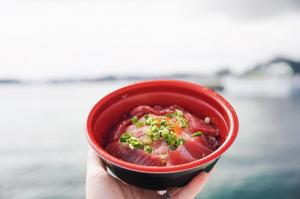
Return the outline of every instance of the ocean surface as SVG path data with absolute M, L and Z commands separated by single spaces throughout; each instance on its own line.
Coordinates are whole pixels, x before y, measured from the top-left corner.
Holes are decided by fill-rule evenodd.
M 85 123 L 89 110 L 102 96 L 126 83 L 127 82 L 107 82 L 103 83 L 91 83 L 40 85 L 0 85 L 0 199 L 84 199 L 87 144 L 85 134 Z M 198 199 L 255 199 L 259 198 L 268 199 L 300 199 L 300 98 L 247 98 L 224 95 L 236 109 L 240 120 L 240 127 L 239 134 L 234 144 L 219 161 L 216 169 L 203 191 L 199 194 Z

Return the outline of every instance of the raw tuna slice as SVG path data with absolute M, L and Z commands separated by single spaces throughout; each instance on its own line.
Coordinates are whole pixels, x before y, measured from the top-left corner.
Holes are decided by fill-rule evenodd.
M 129 119 L 127 119 L 125 120 L 118 125 L 118 126 L 112 134 L 113 140 L 118 140 L 121 135 L 122 134 L 126 131 L 125 130 L 127 127 L 128 126 L 131 124 L 131 120 Z
M 114 130 L 107 146 L 106 151 L 115 157 L 131 163 L 148 166 L 168 166 L 184 164 L 200 159 L 210 154 L 219 147 L 219 130 L 210 124 L 208 119 L 206 122 L 176 105 L 164 108 L 160 106 L 156 106 L 152 107 L 144 105 L 143 106 L 139 106 L 132 110 L 129 116 L 117 125 Z M 202 133 L 197 133 L 198 130 Z
M 210 149 L 205 142 L 204 138 L 200 137 L 192 138 L 188 140 L 186 140 L 185 144 L 184 142 L 184 146 L 186 149 L 194 158 L 199 159 L 204 157 L 208 155 L 214 151 Z
M 151 113 L 152 114 L 159 115 L 163 115 L 171 113 L 173 113 L 178 106 L 174 105 L 167 108 L 163 108 L 163 109 L 159 106 L 152 107 L 144 105 L 145 106 L 139 106 L 136 108 L 132 110 L 130 114 L 133 116 L 136 115 L 136 116 L 140 116 Z
M 187 150 L 182 144 L 180 147 L 178 147 L 175 151 L 171 151 L 171 149 L 168 153 L 169 156 L 168 165 L 178 165 L 194 161 L 196 160 Z
M 159 156 L 152 155 L 144 152 L 143 150 L 139 149 L 137 149 L 133 150 L 128 147 L 126 147 L 122 146 L 120 142 L 116 141 L 111 143 L 104 149 L 112 155 L 116 157 L 131 163 L 142 165 L 153 166 L 163 166 L 164 163 L 163 162 Z
M 197 131 L 200 131 L 207 135 L 216 136 L 218 135 L 218 130 L 212 126 L 206 123 L 202 120 L 198 118 L 187 112 L 184 112 L 184 115 L 187 120 L 188 120 L 189 128 L 190 133 L 193 133 Z

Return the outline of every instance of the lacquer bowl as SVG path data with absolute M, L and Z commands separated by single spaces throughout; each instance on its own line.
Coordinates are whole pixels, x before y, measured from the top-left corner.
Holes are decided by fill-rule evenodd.
M 131 185 L 147 189 L 158 190 L 163 190 L 181 187 L 186 185 L 191 179 L 201 172 L 208 172 L 214 165 L 221 156 L 232 144 L 237 136 L 238 128 L 238 118 L 232 106 L 219 94 L 212 90 L 198 84 L 184 81 L 172 80 L 154 80 L 140 82 L 129 85 L 112 92 L 101 99 L 95 105 L 90 112 L 87 122 L 87 135 L 88 141 L 91 146 L 113 174 L 122 181 Z M 210 117 L 212 124 L 219 129 L 221 145 L 218 149 L 209 155 L 201 159 L 188 163 L 180 165 L 160 167 L 150 166 L 143 166 L 126 162 L 111 155 L 104 150 L 107 144 L 113 130 L 118 123 L 123 120 L 125 116 L 129 114 L 131 110 L 140 105 L 146 105 L 153 106 L 157 105 L 165 107 L 165 106 L 178 105 L 193 114 L 201 118 Z

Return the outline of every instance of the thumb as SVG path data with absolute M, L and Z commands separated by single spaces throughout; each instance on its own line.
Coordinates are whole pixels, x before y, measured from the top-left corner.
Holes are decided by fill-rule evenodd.
M 174 190 L 168 191 L 168 195 L 171 196 L 172 199 L 191 199 L 195 198 L 197 194 L 201 191 L 208 180 L 209 176 L 210 176 L 211 172 L 207 173 L 206 172 L 202 172 L 195 177 L 184 187 L 179 190 Z
M 106 167 L 104 163 L 99 157 L 93 149 L 89 148 L 89 150 L 87 156 L 87 175 L 93 175 L 99 173 L 106 173 Z

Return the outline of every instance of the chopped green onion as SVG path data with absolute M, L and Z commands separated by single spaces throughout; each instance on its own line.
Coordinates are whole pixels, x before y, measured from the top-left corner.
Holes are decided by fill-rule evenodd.
M 152 126 L 154 126 L 158 124 L 158 120 L 152 120 L 150 124 Z
M 135 123 L 136 127 L 139 128 L 143 127 L 145 123 L 143 122 L 137 121 L 139 122 Z
M 169 149 L 170 147 L 173 151 L 174 150 L 177 148 L 177 135 L 176 137 L 175 133 L 171 132 L 167 134 L 168 135 L 164 137 L 165 142 L 169 145 Z
M 169 129 L 165 128 L 161 128 L 159 131 L 159 132 L 163 138 L 166 138 L 167 137 L 169 133 Z
M 155 132 L 152 134 L 152 138 L 155 142 L 155 140 L 159 140 L 160 136 L 160 133 L 159 132 Z
M 135 124 L 139 121 L 138 120 L 137 116 L 135 116 L 131 118 L 131 122 L 134 124 Z
M 127 142 L 128 144 L 129 142 L 129 146 L 132 150 L 132 148 L 139 148 L 143 145 L 142 144 L 136 137 L 132 137 L 128 139 Z
M 142 138 L 142 143 L 147 145 L 152 144 L 152 140 L 150 136 L 146 136 Z
M 175 150 L 178 148 L 177 146 L 173 145 L 169 145 L 169 148 L 174 151 Z
M 178 142 L 178 146 L 182 145 L 183 143 L 184 145 L 185 140 L 182 138 L 181 138 L 177 140 Z
M 161 126 L 165 126 L 166 125 L 166 121 L 164 120 L 163 119 L 160 123 Z
M 169 113 L 164 116 L 172 118 L 174 117 L 174 113 Z
M 146 119 L 146 123 L 145 121 L 146 125 L 150 125 L 152 121 L 152 117 L 148 116 Z
M 185 117 L 184 116 L 183 111 L 176 109 L 174 113 L 176 120 L 180 127 L 183 128 L 187 127 L 188 122 L 187 121 Z
M 175 115 L 178 116 L 183 116 L 183 111 L 176 109 L 175 111 Z
M 192 133 L 192 137 L 194 137 L 201 136 L 203 133 L 199 131 L 195 132 L 193 135 Z
M 148 145 L 144 145 L 144 151 L 148 153 L 151 153 L 152 152 L 152 148 Z
M 131 138 L 132 134 L 131 136 L 131 133 L 128 132 L 124 133 L 120 138 L 121 143 L 122 142 L 126 142 L 127 140 Z
M 162 132 L 162 136 L 164 140 L 168 145 L 170 149 L 175 150 L 186 141 L 182 138 L 177 138 L 176 134 L 173 132 Z
M 157 117 L 153 117 L 148 114 L 143 117 L 144 119 L 140 121 L 137 116 L 131 117 L 131 122 L 138 128 L 146 125 L 149 127 L 145 129 L 145 135 L 141 138 L 134 137 L 130 132 L 126 132 L 120 137 L 120 141 L 123 142 L 128 143 L 129 147 L 132 149 L 138 148 L 142 149 L 146 152 L 151 153 L 152 151 L 151 145 L 154 141 L 159 140 L 164 140 L 168 145 L 170 149 L 175 150 L 181 145 L 185 142 L 185 140 L 176 136 L 179 136 L 175 132 L 171 131 L 174 126 L 174 121 L 167 122 L 166 117 L 175 117 L 178 124 L 181 128 L 185 128 L 188 124 L 186 119 L 183 114 L 183 111 L 177 109 L 171 114 L 167 114 L 164 116 Z
M 169 129 L 167 127 L 161 126 L 159 129 L 160 132 L 165 132 L 163 131 L 168 132 L 169 132 Z
M 177 118 L 177 121 L 179 125 L 181 128 L 185 128 L 187 125 L 187 120 L 185 118 L 181 117 Z
M 154 126 L 151 126 L 151 129 L 153 132 L 158 131 L 158 127 L 156 125 L 152 125 Z

